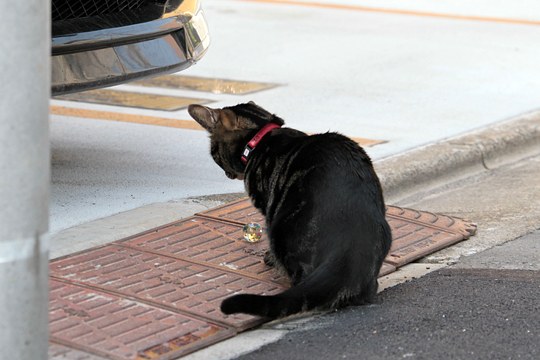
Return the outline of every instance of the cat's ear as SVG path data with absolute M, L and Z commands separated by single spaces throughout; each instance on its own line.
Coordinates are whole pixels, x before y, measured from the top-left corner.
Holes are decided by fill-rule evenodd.
M 222 125 L 225 130 L 232 131 L 239 130 L 240 128 L 239 120 L 238 118 L 234 112 L 228 109 L 223 109 L 219 111 L 218 118 Z
M 200 105 L 195 104 L 191 104 L 188 108 L 188 112 L 195 121 L 196 121 L 204 128 L 209 132 L 213 132 L 213 130 L 218 119 L 220 110 L 214 109 Z
M 239 129 L 238 119 L 234 112 L 230 110 L 226 109 L 214 109 L 201 105 L 193 104 L 188 106 L 188 112 L 193 118 L 195 120 L 208 131 L 211 133 L 215 130 L 216 123 L 220 122 L 225 130 L 233 131 Z

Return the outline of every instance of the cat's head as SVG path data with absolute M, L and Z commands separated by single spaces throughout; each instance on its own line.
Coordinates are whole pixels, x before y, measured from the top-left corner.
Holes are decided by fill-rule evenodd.
M 234 106 L 215 109 L 205 106 L 192 104 L 188 108 L 189 114 L 204 128 L 210 133 L 211 147 L 211 154 L 215 162 L 224 170 L 226 175 L 232 179 L 243 179 L 245 166 L 241 160 L 242 153 L 246 145 L 257 132 L 263 127 L 270 122 L 280 125 L 284 124 L 283 120 L 250 101 L 249 103 L 239 104 Z

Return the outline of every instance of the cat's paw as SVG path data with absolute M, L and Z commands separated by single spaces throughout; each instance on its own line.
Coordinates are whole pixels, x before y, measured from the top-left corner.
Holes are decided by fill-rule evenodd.
M 270 250 L 267 250 L 264 255 L 264 263 L 268 266 L 274 267 L 276 263 L 276 260 L 274 256 L 271 252 Z

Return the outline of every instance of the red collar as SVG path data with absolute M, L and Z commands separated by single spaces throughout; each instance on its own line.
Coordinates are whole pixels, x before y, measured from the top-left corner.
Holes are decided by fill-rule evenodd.
M 245 164 L 247 164 L 249 156 L 259 143 L 264 137 L 266 135 L 271 131 L 276 128 L 280 128 L 282 126 L 275 123 L 267 123 L 264 127 L 260 129 L 257 133 L 248 143 L 244 149 L 241 157 L 241 161 Z

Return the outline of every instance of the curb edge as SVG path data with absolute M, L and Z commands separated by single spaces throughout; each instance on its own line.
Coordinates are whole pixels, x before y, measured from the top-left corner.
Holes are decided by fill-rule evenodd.
M 509 119 L 500 123 L 491 125 L 417 148 L 386 158 L 374 162 L 374 166 L 383 187 L 386 201 L 394 202 L 416 192 L 430 189 L 444 182 L 456 181 L 472 174 L 492 169 L 540 152 L 540 110 L 535 110 Z

